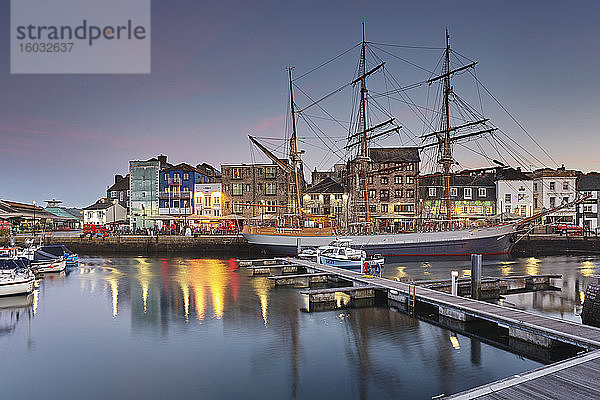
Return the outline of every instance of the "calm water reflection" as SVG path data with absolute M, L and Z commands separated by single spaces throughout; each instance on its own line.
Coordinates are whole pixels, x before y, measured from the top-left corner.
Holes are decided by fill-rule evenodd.
M 0 299 L 0 377 L 4 398 L 155 398 L 178 397 L 211 399 L 224 398 L 258 399 L 273 398 L 347 398 L 351 399 L 426 398 L 443 393 L 448 394 L 538 367 L 539 363 L 382 307 L 306 313 L 300 312 L 303 300 L 296 289 L 273 288 L 267 278 L 251 278 L 231 260 L 216 260 L 122 258 L 82 258 L 83 266 L 71 272 L 42 279 L 31 296 Z M 516 296 L 506 300 L 520 306 L 576 319 L 573 312 L 586 278 L 596 271 L 598 259 L 548 258 L 486 263 L 483 274 L 564 273 L 563 291 Z M 390 265 L 385 272 L 388 276 L 415 279 L 448 277 L 452 269 L 468 271 L 468 262 L 442 262 L 429 264 L 413 263 Z

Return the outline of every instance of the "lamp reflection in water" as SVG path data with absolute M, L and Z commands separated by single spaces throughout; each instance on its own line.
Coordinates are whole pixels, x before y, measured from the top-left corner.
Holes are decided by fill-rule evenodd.
M 261 308 L 261 311 L 265 327 L 267 327 L 268 323 L 268 295 L 270 288 L 270 284 L 266 278 L 256 278 L 252 280 L 252 285 L 254 288 L 256 295 L 258 296 Z
M 591 261 L 587 260 L 582 262 L 580 267 L 579 268 L 581 274 L 585 277 L 589 277 L 593 275 L 595 271 L 596 267 L 596 265 Z
M 540 271 L 540 260 L 534 257 L 529 257 L 526 261 L 526 274 L 529 275 L 538 275 Z
M 457 335 L 451 335 L 449 338 L 452 345 L 455 350 L 460 350 L 460 345 L 457 337 L 455 336 Z

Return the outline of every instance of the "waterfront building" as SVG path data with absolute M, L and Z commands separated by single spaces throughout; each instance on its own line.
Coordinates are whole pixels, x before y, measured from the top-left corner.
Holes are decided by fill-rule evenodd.
M 203 183 L 220 183 L 221 181 L 221 173 L 218 169 L 207 163 L 203 163 L 196 165 L 196 168 L 205 176 L 210 178 L 210 182 L 200 182 Z
M 54 215 L 61 219 L 54 219 L 53 228 L 59 230 L 76 229 L 80 229 L 83 219 L 83 215 L 81 210 L 74 208 L 67 208 L 59 206 L 63 201 L 53 199 L 51 200 L 46 200 L 47 205 L 43 210 Z
M 196 183 L 194 187 L 194 214 L 206 217 L 219 217 L 223 215 L 222 206 L 222 187 L 221 183 Z
M 117 200 L 121 206 L 125 207 L 129 214 L 130 210 L 130 175 L 128 174 L 124 177 L 118 174 L 114 178 L 114 184 L 108 188 L 106 196 L 110 201 Z
M 520 217 L 528 217 L 532 216 L 534 211 L 533 202 L 534 197 L 533 192 L 533 179 L 530 173 L 522 172 L 520 168 L 515 169 L 511 168 L 507 168 L 498 170 L 496 177 L 496 212 L 503 219 L 519 216 Z
M 308 187 L 303 196 L 303 208 L 304 212 L 315 216 L 320 216 L 337 218 L 344 227 L 347 223 L 349 208 L 349 196 L 346 189 L 341 182 L 326 175 L 324 178 Z
M 568 170 L 563 166 L 556 169 L 546 168 L 537 170 L 533 172 L 533 194 L 534 192 L 533 204 L 534 212 L 538 212 L 556 207 L 562 204 L 575 200 L 577 194 L 576 189 L 576 181 L 581 172 L 573 170 Z M 576 207 L 573 206 L 556 211 L 543 217 L 542 222 L 547 224 L 558 223 L 575 223 L 576 215 Z
M 95 203 L 83 209 L 83 220 L 84 224 L 105 225 L 114 223 L 125 222 L 127 218 L 127 209 L 121 205 L 116 199 L 111 201 L 105 198 L 101 198 Z
M 494 175 L 490 173 L 479 173 L 475 174 L 458 174 L 450 176 L 450 202 L 452 209 L 452 217 L 457 220 L 460 226 L 468 226 L 476 224 L 478 220 L 487 220 L 493 218 L 496 212 L 496 185 L 494 181 Z M 444 196 L 444 177 L 440 174 L 433 174 L 419 177 L 419 206 L 421 217 L 423 221 L 439 219 L 441 215 L 446 215 L 446 206 Z
M 289 196 L 295 196 L 294 185 L 287 171 L 277 164 L 227 164 L 221 165 L 223 200 L 223 211 L 225 215 L 234 214 L 246 218 L 269 219 L 292 212 L 293 201 Z M 300 177 L 302 187 L 304 180 Z
M 159 196 L 160 202 L 159 211 L 159 215 L 180 216 L 186 216 L 194 214 L 194 201 L 195 185 L 201 183 L 212 183 L 214 178 L 206 175 L 196 168 L 186 163 L 180 163 L 180 164 L 161 170 L 159 182 L 160 190 Z
M 577 183 L 577 192 L 580 197 L 588 196 L 590 197 L 577 205 L 576 210 L 576 223 L 580 226 L 591 232 L 598 233 L 600 225 L 600 173 L 594 172 L 590 172 L 590 173 L 579 176 Z
M 160 156 L 143 161 L 138 160 L 129 162 L 130 188 L 130 226 L 132 230 L 151 228 L 155 226 L 159 216 L 159 207 L 160 171 L 173 166 L 167 162 L 167 157 L 161 154 Z
M 417 176 L 419 172 L 420 158 L 418 148 L 414 147 L 394 147 L 392 148 L 373 148 L 369 149 L 367 181 L 369 216 L 375 223 L 376 230 L 380 232 L 398 232 L 411 231 L 415 229 L 417 185 Z M 365 206 L 364 180 L 359 173 L 361 161 L 358 157 L 348 164 L 347 184 L 350 198 L 350 220 L 357 226 L 364 222 Z

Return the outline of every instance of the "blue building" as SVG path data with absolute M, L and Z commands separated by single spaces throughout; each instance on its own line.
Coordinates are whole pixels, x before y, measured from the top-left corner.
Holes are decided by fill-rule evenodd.
M 159 215 L 180 216 L 185 216 L 195 214 L 194 201 L 195 185 L 205 183 L 216 183 L 216 176 L 207 173 L 206 170 L 197 168 L 185 163 L 182 163 L 160 171 L 159 182 L 159 186 L 160 190 L 159 195 Z

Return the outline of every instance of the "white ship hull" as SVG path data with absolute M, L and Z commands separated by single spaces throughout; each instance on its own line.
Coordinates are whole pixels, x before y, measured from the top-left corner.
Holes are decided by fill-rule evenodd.
M 254 245 L 269 253 L 285 255 L 296 255 L 299 247 L 316 247 L 326 245 L 336 239 L 350 239 L 353 248 L 365 250 L 369 254 L 380 254 L 386 257 L 445 256 L 468 256 L 472 254 L 497 255 L 510 253 L 513 245 L 516 229 L 515 225 L 494 226 L 451 231 L 393 234 L 334 236 L 307 236 L 284 233 L 278 234 L 242 233 L 249 244 Z

